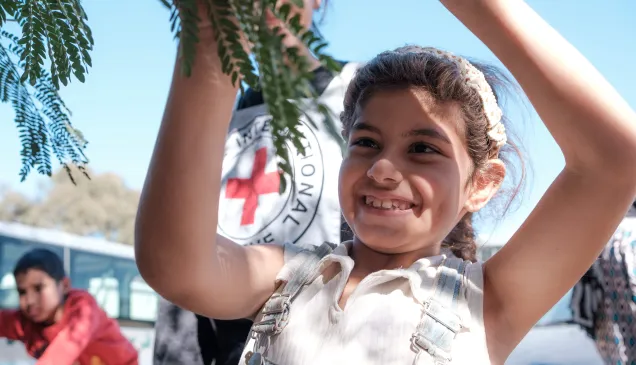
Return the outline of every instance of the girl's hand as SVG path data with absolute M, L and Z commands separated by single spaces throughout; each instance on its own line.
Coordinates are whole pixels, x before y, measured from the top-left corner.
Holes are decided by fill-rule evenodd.
M 216 43 L 216 38 L 214 32 L 214 28 L 212 24 L 212 18 L 216 19 L 217 25 L 220 21 L 220 18 L 215 13 L 214 0 L 196 0 L 196 14 L 198 19 L 197 23 L 199 32 L 199 42 L 215 45 Z M 180 13 L 179 13 L 182 24 L 187 14 L 192 15 L 192 9 L 186 9 L 180 4 L 180 0 L 174 0 L 175 5 L 180 8 Z M 239 36 L 244 49 L 249 55 L 251 46 L 245 34 L 241 31 L 239 31 Z M 233 16 L 229 17 L 225 16 L 224 18 L 234 22 L 240 30 L 240 28 L 238 20 Z

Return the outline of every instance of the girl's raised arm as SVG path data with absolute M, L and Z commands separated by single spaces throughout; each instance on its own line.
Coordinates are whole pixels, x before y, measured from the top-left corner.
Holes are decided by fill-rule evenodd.
M 528 219 L 499 253 L 484 264 L 485 293 L 484 316 L 490 353 L 494 362 L 502 362 L 531 328 L 575 283 L 593 262 L 620 222 L 636 194 L 636 116 L 630 107 L 589 62 L 525 3 L 520 0 L 440 0 L 446 7 L 492 50 L 516 78 L 563 152 L 566 162 L 565 168 L 543 197 Z
M 179 59 L 176 63 L 172 83 L 163 119 L 142 194 L 136 222 L 135 237 L 136 260 L 143 278 L 161 295 L 177 305 L 212 318 L 237 318 L 249 316 L 256 312 L 274 290 L 275 278 L 283 263 L 282 247 L 264 245 L 244 247 L 217 235 L 217 226 L 222 164 L 225 142 L 237 89 L 232 85 L 229 77 L 222 73 L 210 25 L 201 27 L 194 66 L 190 77 L 181 76 Z

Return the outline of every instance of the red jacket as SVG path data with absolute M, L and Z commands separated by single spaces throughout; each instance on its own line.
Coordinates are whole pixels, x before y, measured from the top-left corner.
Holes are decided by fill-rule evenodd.
M 132 345 L 122 334 L 116 321 L 108 317 L 89 293 L 82 290 L 71 290 L 65 302 L 62 319 L 57 323 L 46 327 L 36 324 L 25 318 L 19 310 L 0 310 L 0 337 L 23 342 L 28 353 L 38 360 L 36 365 L 138 365 L 138 355 L 136 350 Z

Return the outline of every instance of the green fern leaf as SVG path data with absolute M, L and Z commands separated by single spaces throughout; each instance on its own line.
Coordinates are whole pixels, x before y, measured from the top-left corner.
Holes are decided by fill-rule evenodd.
M 304 116 L 314 128 L 321 128 L 324 123 L 327 131 L 341 143 L 341 138 L 335 127 L 335 122 L 327 107 L 318 103 L 318 96 L 311 86 L 313 76 L 308 59 L 296 47 L 286 47 L 283 42 L 284 36 L 280 29 L 267 27 L 266 13 L 270 12 L 283 21 L 291 32 L 296 35 L 321 63 L 332 72 L 340 72 L 341 65 L 325 53 L 328 44 L 313 32 L 302 27 L 299 14 L 293 14 L 291 4 L 284 4 L 277 8 L 277 0 L 203 0 L 207 11 L 200 17 L 207 17 L 213 28 L 223 72 L 230 76 L 233 84 L 239 83 L 242 92 L 244 84 L 261 92 L 272 118 L 270 122 L 272 136 L 279 160 L 281 175 L 281 192 L 286 190 L 288 178 L 294 178 L 287 148 L 287 142 L 304 155 L 305 149 L 303 142 L 304 138 L 300 128 L 300 119 Z M 180 41 L 180 53 L 183 68 L 189 76 L 193 62 L 199 21 L 196 12 L 195 0 L 179 0 L 177 4 L 167 4 L 165 0 L 159 0 L 171 10 L 170 20 L 171 30 Z M 319 125 L 299 107 L 316 110 L 325 122 Z M 251 45 L 250 54 L 244 49 L 241 34 L 245 35 Z M 296 7 L 304 6 L 303 0 L 292 0 Z
M 41 69 L 33 87 L 21 81 L 20 73 L 22 68 L 26 65 L 25 48 L 17 37 L 7 31 L 0 31 L 0 89 L 0 100 L 11 103 L 15 112 L 15 120 L 22 146 L 20 154 L 22 159 L 22 167 L 19 173 L 23 181 L 34 167 L 40 174 L 49 175 L 53 172 L 51 162 L 52 154 L 64 167 L 71 163 L 78 166 L 81 172 L 88 161 L 83 151 L 87 143 L 80 132 L 74 129 L 70 121 L 71 113 L 60 97 L 52 78 L 45 69 Z

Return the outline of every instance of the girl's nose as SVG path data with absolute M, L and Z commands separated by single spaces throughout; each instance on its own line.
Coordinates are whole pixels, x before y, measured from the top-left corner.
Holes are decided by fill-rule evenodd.
M 401 182 L 403 178 L 401 173 L 391 161 L 385 158 L 382 158 L 375 161 L 371 167 L 367 170 L 367 176 L 379 184 L 397 184 Z

